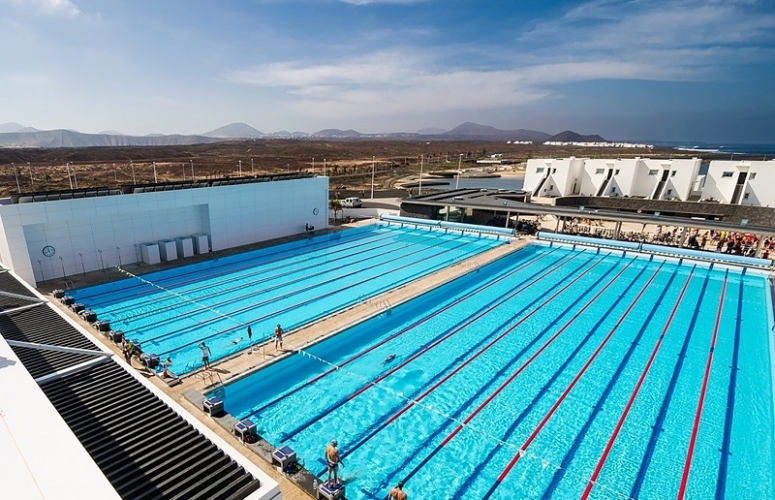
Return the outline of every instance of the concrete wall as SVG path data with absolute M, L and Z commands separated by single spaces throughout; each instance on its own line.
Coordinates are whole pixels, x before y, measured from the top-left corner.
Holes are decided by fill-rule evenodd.
M 212 247 L 215 251 L 304 232 L 306 222 L 322 229 L 328 225 L 328 177 L 311 178 L 182 190 L 4 205 L 0 206 L 0 255 L 4 263 L 30 284 L 45 280 L 140 261 L 140 243 L 203 233 L 209 235 Z M 41 253 L 45 246 L 54 246 L 56 253 L 50 257 Z

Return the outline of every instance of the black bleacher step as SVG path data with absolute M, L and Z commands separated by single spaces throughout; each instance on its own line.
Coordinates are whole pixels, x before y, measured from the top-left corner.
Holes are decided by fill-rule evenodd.
M 100 420 L 101 431 L 113 435 L 120 435 L 122 429 L 136 425 L 143 425 L 153 419 L 158 410 L 153 408 L 141 407 L 136 411 L 123 418 L 117 417 L 109 423 L 105 421 L 107 417 Z M 76 434 L 83 433 L 85 438 L 81 440 L 86 446 L 93 441 L 88 426 L 84 427 L 88 422 L 81 424 L 77 429 L 71 426 Z
M 143 446 L 149 441 L 154 441 L 151 437 L 164 432 L 169 433 L 169 429 L 166 420 L 157 425 L 155 421 L 152 425 L 147 422 L 140 421 L 134 424 L 131 428 L 123 429 L 117 434 L 106 433 L 101 435 L 98 439 L 91 440 L 88 445 L 89 452 L 96 461 L 101 460 L 106 451 L 108 455 L 112 452 L 115 452 L 115 448 L 118 444 L 124 454 L 130 454 L 136 453 L 136 449 Z
M 261 487 L 261 483 L 251 475 L 246 472 L 246 473 L 221 493 L 225 496 L 222 500 L 243 500 Z
M 184 440 L 182 441 L 170 441 L 158 447 L 152 447 L 151 456 L 149 457 L 144 456 L 137 458 L 132 457 L 131 464 L 124 464 L 114 470 L 104 469 L 105 474 L 110 480 L 125 481 L 127 477 L 135 474 L 137 469 L 136 464 L 141 463 L 144 470 L 151 470 L 159 466 L 167 467 L 169 463 L 174 463 L 182 457 L 197 456 L 208 451 L 208 444 L 200 440 L 192 441 Z
M 244 469 L 233 462 L 228 465 L 228 469 L 224 470 L 217 479 L 212 480 L 198 491 L 185 497 L 192 500 L 200 499 L 205 500 L 216 499 L 220 497 L 220 492 L 230 484 L 238 479 L 245 474 Z
M 74 414 L 81 408 L 102 408 L 109 407 L 109 405 L 122 404 L 139 399 L 138 397 L 131 397 L 135 395 L 127 389 L 126 393 L 119 395 L 111 392 L 105 393 L 94 392 L 89 394 L 76 393 L 79 399 L 57 406 L 63 416 L 67 415 Z
M 173 498 L 178 495 L 180 490 L 192 483 L 193 478 L 208 477 L 207 471 L 213 470 L 231 462 L 231 459 L 222 454 L 217 454 L 213 453 L 202 458 L 196 463 L 184 468 L 175 469 L 174 474 L 170 475 L 162 482 L 154 484 L 154 492 L 147 492 L 137 491 L 137 487 L 131 491 L 131 498 L 134 500 L 148 500 L 161 497 L 167 499 Z
M 195 476 L 196 481 L 182 482 L 178 482 L 175 486 L 177 491 L 170 491 L 169 496 L 170 500 L 192 500 L 198 498 L 212 498 L 210 494 L 201 495 L 200 492 L 206 492 L 210 487 L 210 485 L 218 482 L 226 475 L 230 473 L 236 465 L 229 457 L 224 457 L 213 466 L 202 471 Z
M 134 488 L 137 482 L 142 481 L 157 485 L 163 484 L 169 477 L 175 475 L 179 469 L 188 467 L 201 462 L 202 458 L 210 453 L 206 447 L 192 452 L 179 455 L 173 459 L 168 459 L 147 469 L 143 468 L 141 474 L 130 474 L 128 478 L 126 474 L 120 479 L 125 488 Z

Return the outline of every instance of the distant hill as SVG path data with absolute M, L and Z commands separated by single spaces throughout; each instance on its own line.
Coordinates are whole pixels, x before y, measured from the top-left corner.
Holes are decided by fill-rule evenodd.
M 547 140 L 550 136 L 545 133 L 537 131 L 523 129 L 511 130 L 502 130 L 489 126 L 481 125 L 470 122 L 466 122 L 440 135 L 446 138 L 472 139 L 485 140 L 528 140 L 540 142 Z
M 232 123 L 203 134 L 202 135 L 207 137 L 226 138 L 245 138 L 262 137 L 266 135 L 251 126 L 244 123 L 239 122 L 237 123 Z
M 99 135 L 126 135 L 122 133 L 117 131 L 111 130 L 105 130 L 107 131 L 103 131 L 99 132 Z
M 363 134 L 351 129 L 349 130 L 329 129 L 325 129 L 311 134 L 311 137 L 316 138 L 358 138 L 363 137 Z
M 0 124 L 0 133 L 11 133 L 18 132 L 25 128 L 24 126 L 14 122 Z
M 422 135 L 441 135 L 447 132 L 447 130 L 439 128 L 423 128 L 425 129 L 418 130 L 415 134 Z
M 52 148 L 75 147 L 110 146 L 160 146 L 183 145 L 217 142 L 221 139 L 192 135 L 165 135 L 140 137 L 134 136 L 98 134 L 86 134 L 65 130 L 53 130 L 48 131 L 5 133 L 0 133 L 0 147 L 27 148 Z
M 572 131 L 565 131 L 550 137 L 543 141 L 570 142 L 608 142 L 607 140 L 598 135 L 582 135 Z

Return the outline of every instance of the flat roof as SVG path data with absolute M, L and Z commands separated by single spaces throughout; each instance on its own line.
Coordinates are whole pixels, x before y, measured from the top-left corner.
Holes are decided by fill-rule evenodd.
M 775 235 L 775 227 L 743 224 L 723 221 L 648 214 L 599 209 L 581 209 L 577 207 L 562 207 L 517 201 L 508 198 L 518 196 L 524 191 L 514 190 L 459 189 L 402 200 L 402 204 L 410 204 L 441 207 L 455 207 L 515 213 L 527 215 L 542 215 L 549 214 L 554 216 L 576 218 L 581 217 L 589 219 L 683 227 L 687 227 L 768 235 Z

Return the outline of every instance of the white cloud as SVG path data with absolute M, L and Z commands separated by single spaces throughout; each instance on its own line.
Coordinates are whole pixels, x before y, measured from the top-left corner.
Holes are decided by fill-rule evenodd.
M 50 15 L 63 15 L 73 17 L 81 13 L 80 8 L 69 0 L 1 0 L 10 3 L 20 6 L 30 8 L 41 14 Z

